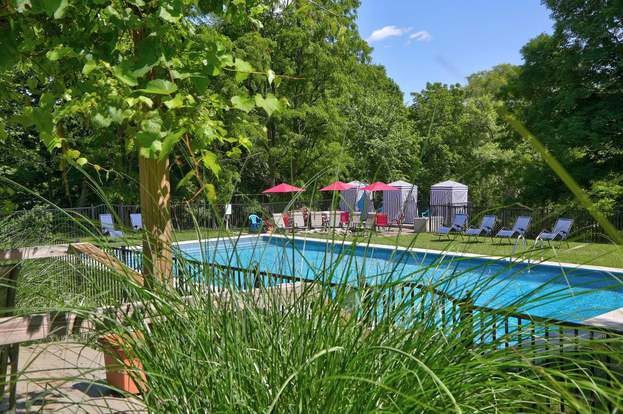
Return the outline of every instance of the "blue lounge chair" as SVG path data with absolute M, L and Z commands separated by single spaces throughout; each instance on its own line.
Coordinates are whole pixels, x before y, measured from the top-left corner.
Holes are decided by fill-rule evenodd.
M 454 216 L 453 224 L 450 226 L 440 226 L 437 230 L 436 234 L 441 237 L 443 235 L 448 235 L 454 233 L 461 234 L 465 229 L 468 219 L 468 214 L 458 213 Z
M 477 236 L 486 235 L 491 236 L 493 235 L 493 231 L 497 218 L 495 215 L 487 215 L 482 218 L 482 220 L 479 228 L 470 228 L 466 230 L 464 234 L 467 236 Z
M 100 223 L 100 227 L 103 234 L 114 238 L 123 237 L 123 232 L 115 229 L 114 224 L 113 218 L 111 214 L 100 214 L 99 217 Z
M 131 225 L 133 230 L 137 231 L 143 229 L 142 216 L 140 213 L 132 213 L 134 214 L 130 214 Z
M 515 237 L 520 238 L 520 237 L 525 238 L 525 235 L 529 227 L 531 220 L 531 216 L 518 216 L 511 230 L 504 228 L 499 231 L 496 235 L 497 238 L 504 239 L 511 239 Z
M 544 230 L 536 237 L 535 244 L 540 241 L 544 240 L 549 242 L 558 239 L 562 241 L 567 239 L 570 233 L 571 228 L 573 224 L 573 219 L 565 218 L 559 218 L 556 222 L 553 229 L 550 231 Z
M 261 218 L 255 214 L 251 214 L 248 218 L 249 222 L 249 231 L 251 232 L 255 232 L 259 233 L 261 230 L 263 222 Z

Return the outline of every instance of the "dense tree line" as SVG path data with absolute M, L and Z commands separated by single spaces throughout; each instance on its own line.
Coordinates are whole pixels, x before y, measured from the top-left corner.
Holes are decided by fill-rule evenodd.
M 554 33 L 537 36 L 521 49 L 526 63 L 520 66 L 504 64 L 469 76 L 466 85 L 428 84 L 424 90 L 412 93 L 406 105 L 401 90 L 387 75 L 383 67 L 371 63 L 371 49 L 358 33 L 356 22 L 359 0 L 335 0 L 301 1 L 265 0 L 255 12 L 253 27 L 201 16 L 195 18 L 207 27 L 204 36 L 219 36 L 223 49 L 241 59 L 235 76 L 218 76 L 211 80 L 212 109 L 219 108 L 217 131 L 227 131 L 225 140 L 212 140 L 210 152 L 221 161 L 217 169 L 205 162 L 198 167 L 188 160 L 193 157 L 182 144 L 173 149 L 171 169 L 175 200 L 197 198 L 200 182 L 189 178 L 189 173 L 200 174 L 215 185 L 218 201 L 227 201 L 236 193 L 256 194 L 269 185 L 282 181 L 315 186 L 335 180 L 409 180 L 419 185 L 424 200 L 431 184 L 449 178 L 470 184 L 471 200 L 480 205 L 514 203 L 540 205 L 570 202 L 570 194 L 532 148 L 500 116 L 501 108 L 514 114 L 548 148 L 605 211 L 612 211 L 623 199 L 623 115 L 622 14 L 617 2 L 545 0 L 555 21 Z M 61 149 L 50 152 L 39 139 L 37 129 L 20 121 L 22 103 L 39 99 L 37 80 L 27 70 L 4 66 L 0 81 L 0 114 L 1 132 L 0 173 L 44 198 L 63 206 L 89 205 L 101 199 L 90 181 L 67 161 Z M 130 151 L 128 139 L 111 128 L 103 135 L 99 126 L 77 120 L 62 124 L 67 144 L 89 159 L 89 171 L 111 202 L 136 203 L 138 198 L 136 152 Z M 4 212 L 40 203 L 30 192 L 2 184 L 0 195 Z M 271 99 L 254 101 L 256 95 Z M 237 110 L 224 110 L 226 104 Z

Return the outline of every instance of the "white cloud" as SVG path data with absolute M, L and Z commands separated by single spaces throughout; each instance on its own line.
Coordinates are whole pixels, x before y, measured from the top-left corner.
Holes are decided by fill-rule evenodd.
M 426 42 L 430 41 L 432 37 L 430 33 L 425 30 L 421 30 L 413 33 L 409 36 L 409 39 L 413 41 Z
M 370 42 L 380 41 L 392 37 L 399 37 L 407 33 L 412 29 L 408 28 L 401 28 L 393 25 L 389 25 L 373 31 L 367 40 Z

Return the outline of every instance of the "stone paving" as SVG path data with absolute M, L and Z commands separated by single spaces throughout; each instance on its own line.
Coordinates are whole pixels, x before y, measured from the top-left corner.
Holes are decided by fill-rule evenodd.
M 142 413 L 146 411 L 138 398 L 124 398 L 106 387 L 103 357 L 102 353 L 82 344 L 67 342 L 54 342 L 20 347 L 19 360 L 20 377 L 17 388 L 17 413 L 28 413 L 32 412 L 45 413 Z M 8 411 L 8 396 L 0 404 L 0 414 Z

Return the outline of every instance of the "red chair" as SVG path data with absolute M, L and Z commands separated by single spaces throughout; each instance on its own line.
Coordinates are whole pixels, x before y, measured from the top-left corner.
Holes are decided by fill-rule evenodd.
M 380 228 L 385 228 L 387 231 L 389 228 L 389 223 L 387 214 L 383 213 L 377 213 L 376 216 L 375 221 L 375 225 L 377 229 Z
M 340 226 L 343 227 L 348 227 L 350 223 L 350 216 L 349 212 L 341 212 L 340 215 Z

